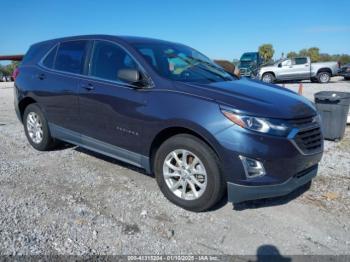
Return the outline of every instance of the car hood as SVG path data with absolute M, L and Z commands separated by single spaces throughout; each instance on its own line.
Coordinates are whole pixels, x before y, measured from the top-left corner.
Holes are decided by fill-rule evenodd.
M 218 82 L 207 84 L 198 84 L 179 82 L 177 83 L 177 87 L 180 91 L 214 100 L 221 105 L 230 107 L 232 109 L 242 113 L 262 117 L 276 118 L 283 119 L 291 119 L 307 117 L 316 115 L 316 110 L 314 106 L 310 101 L 294 92 L 282 87 L 276 85 L 268 84 L 246 78 L 243 78 L 239 80 L 224 82 Z

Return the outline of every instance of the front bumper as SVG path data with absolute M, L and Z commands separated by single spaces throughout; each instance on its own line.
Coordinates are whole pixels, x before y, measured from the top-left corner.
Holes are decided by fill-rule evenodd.
M 252 200 L 282 196 L 288 194 L 311 181 L 317 174 L 318 166 L 316 166 L 303 172 L 297 174 L 286 181 L 280 184 L 269 185 L 255 186 L 248 186 L 227 182 L 228 197 L 228 202 L 239 203 L 245 201 Z
M 338 75 L 341 76 L 345 77 L 350 78 L 350 72 L 339 72 Z

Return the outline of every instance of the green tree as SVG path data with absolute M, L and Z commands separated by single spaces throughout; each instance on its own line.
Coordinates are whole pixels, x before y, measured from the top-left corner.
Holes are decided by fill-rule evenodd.
M 324 53 L 322 53 L 321 52 L 319 61 L 321 62 L 332 61 L 332 56 L 328 54 Z
M 11 71 L 10 70 L 9 65 L 3 66 L 2 64 L 0 67 L 0 72 L 4 75 L 11 75 Z
M 5 75 L 12 75 L 13 71 L 19 66 L 19 62 L 17 61 L 11 61 L 11 63 L 4 66 L 5 65 L 0 65 L 0 71 Z
M 274 54 L 275 50 L 273 48 L 272 44 L 264 44 L 259 47 L 259 52 L 261 56 L 264 60 L 266 62 L 270 61 L 272 58 Z
M 287 54 L 287 58 L 289 58 L 289 59 L 297 57 L 298 55 L 296 52 L 292 51 Z
M 308 56 L 309 54 L 308 55 L 308 50 L 306 49 L 302 49 L 301 51 L 300 49 L 298 56 Z
M 337 61 L 339 61 L 342 65 L 350 63 L 350 55 L 344 54 L 340 55 L 339 56 L 339 57 Z
M 315 47 L 310 47 L 312 48 L 309 48 L 307 52 L 309 57 L 310 57 L 311 61 L 312 62 L 316 62 L 320 61 L 320 57 L 319 48 Z
M 350 63 L 350 55 L 348 54 L 336 54 L 332 55 L 327 53 L 320 53 L 320 49 L 316 47 L 312 47 L 307 49 L 305 48 L 300 50 L 299 53 L 292 51 L 287 54 L 287 57 L 290 58 L 301 56 L 308 56 L 310 57 L 312 62 L 323 62 L 334 61 L 338 62 L 343 65 L 349 63 Z

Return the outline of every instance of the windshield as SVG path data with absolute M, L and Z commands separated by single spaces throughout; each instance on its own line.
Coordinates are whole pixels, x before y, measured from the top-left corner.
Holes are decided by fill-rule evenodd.
M 256 61 L 257 59 L 257 53 L 244 53 L 241 58 L 240 61 L 243 62 L 247 62 Z
M 204 55 L 193 49 L 182 45 L 164 43 L 158 44 L 151 43 L 149 44 L 135 44 L 134 46 L 143 56 L 152 67 L 162 76 L 168 79 L 179 81 L 208 83 L 212 82 L 229 81 L 235 80 L 237 78 L 231 75 Z

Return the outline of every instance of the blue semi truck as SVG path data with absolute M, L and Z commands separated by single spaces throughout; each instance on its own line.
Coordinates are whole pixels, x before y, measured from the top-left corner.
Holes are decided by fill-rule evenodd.
M 241 77 L 242 76 L 248 77 L 252 78 L 256 77 L 260 67 L 263 63 L 263 59 L 259 53 L 260 52 L 245 52 L 241 57 L 239 61 L 238 67 L 240 70 Z

